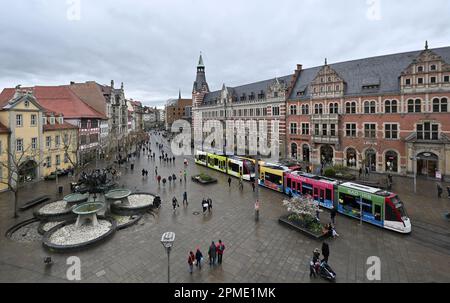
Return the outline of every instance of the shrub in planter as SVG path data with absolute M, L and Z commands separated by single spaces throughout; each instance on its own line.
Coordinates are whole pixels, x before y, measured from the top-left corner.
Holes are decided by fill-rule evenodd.
M 334 178 L 336 175 L 336 170 L 333 168 L 327 168 L 324 172 L 324 176 L 327 177 Z

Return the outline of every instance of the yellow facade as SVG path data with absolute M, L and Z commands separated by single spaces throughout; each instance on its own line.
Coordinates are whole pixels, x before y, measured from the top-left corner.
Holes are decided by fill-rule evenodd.
M 9 134 L 7 133 L 0 133 L 0 162 L 7 165 L 8 161 L 8 153 L 6 152 L 8 147 L 8 138 Z M 2 180 L 6 181 L 8 177 L 8 170 L 2 165 L 0 165 L 0 192 L 8 189 L 8 185 L 1 183 Z
M 77 161 L 76 157 L 77 145 L 77 128 L 64 122 L 62 116 L 55 117 L 51 114 L 46 116 L 45 110 L 41 108 L 32 95 L 25 95 L 16 99 L 16 102 L 12 102 L 0 109 L 0 123 L 10 130 L 10 133 L 0 133 L 1 150 L 0 157 L 0 161 L 10 161 L 9 166 L 17 171 L 19 169 L 12 163 L 19 163 L 21 174 L 21 180 L 39 180 L 47 176 L 58 169 L 67 169 L 73 167 L 73 162 Z M 0 172 L 7 181 L 10 172 L 6 167 L 2 167 Z M 8 190 L 8 186 L 4 184 L 0 184 L 0 191 Z M 65 156 L 66 151 L 69 153 L 70 161 Z
M 72 162 L 76 162 L 77 133 L 77 129 L 61 129 L 59 130 L 44 130 L 43 135 L 44 140 L 42 158 L 42 173 L 43 177 L 47 176 L 58 169 L 65 170 L 73 167 Z M 66 158 L 65 154 L 67 150 L 68 155 Z M 63 141 L 66 137 L 66 143 Z M 47 146 L 49 142 L 51 146 Z

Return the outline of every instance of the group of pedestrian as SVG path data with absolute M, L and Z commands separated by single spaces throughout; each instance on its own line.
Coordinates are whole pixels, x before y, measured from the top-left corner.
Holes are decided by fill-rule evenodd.
M 148 177 L 148 170 L 144 169 L 142 169 L 142 176 L 143 178 Z
M 317 247 L 313 252 L 313 256 L 312 260 L 310 264 L 310 277 L 316 277 L 316 273 L 320 272 L 319 271 L 320 266 L 322 262 L 328 263 L 330 252 L 329 246 L 327 242 L 323 242 L 321 251 L 322 251 L 323 258 L 324 259 L 320 260 L 320 251 Z
M 217 244 L 213 241 L 212 242 L 208 249 L 209 264 L 210 266 L 221 265 L 222 263 L 225 246 L 221 239 Z M 189 252 L 188 258 L 189 272 L 193 274 L 194 264 L 200 271 L 202 266 L 203 260 L 203 255 L 198 246 L 196 249 L 196 254 L 192 251 Z

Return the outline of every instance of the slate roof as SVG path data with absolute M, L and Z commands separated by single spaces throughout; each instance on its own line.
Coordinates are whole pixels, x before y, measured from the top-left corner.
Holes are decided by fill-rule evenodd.
M 345 96 L 374 94 L 400 93 L 400 89 L 399 78 L 401 74 L 420 54 L 423 50 L 387 55 L 356 60 L 332 64 L 328 64 L 331 68 L 335 70 L 338 74 L 346 83 Z M 320 66 L 302 70 L 295 84 L 289 99 L 294 100 L 302 100 L 310 98 L 310 93 L 307 89 L 309 85 L 315 78 L 320 70 L 324 66 Z M 441 57 L 445 62 L 450 63 L 450 47 L 429 49 Z M 381 86 L 375 91 L 363 91 L 362 87 L 365 85 L 372 85 L 377 83 Z M 296 96 L 298 91 L 303 91 L 306 89 L 305 95 L 301 97 Z
M 244 94 L 248 97 L 252 92 L 254 93 L 256 102 L 258 99 L 258 95 L 262 90 L 266 96 L 268 88 L 277 80 L 289 86 L 292 76 L 291 74 L 287 76 L 279 77 L 240 86 L 234 87 L 227 87 L 228 92 L 233 96 L 239 97 L 237 103 L 239 102 L 239 98 Z M 203 101 L 203 105 L 211 105 L 215 104 L 216 99 L 220 98 L 222 90 L 211 92 L 205 95 L 205 97 Z

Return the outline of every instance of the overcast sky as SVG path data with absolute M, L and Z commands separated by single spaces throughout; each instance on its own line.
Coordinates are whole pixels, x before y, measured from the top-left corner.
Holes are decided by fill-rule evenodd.
M 106 85 L 113 79 L 118 87 L 124 81 L 126 97 L 140 100 L 150 106 L 161 106 L 170 98 L 177 97 L 180 88 L 183 97 L 190 97 L 200 50 L 203 54 L 207 79 L 211 90 L 218 90 L 223 85 L 234 86 L 291 74 L 299 62 L 306 68 L 322 65 L 326 56 L 329 63 L 399 52 L 422 49 L 427 39 L 431 48 L 450 45 L 450 0 L 341 0 L 226 0 L 116 0 L 1 0 L 0 23 L 0 89 L 21 84 L 25 86 L 67 84 L 71 81 L 81 82 L 93 80 Z

